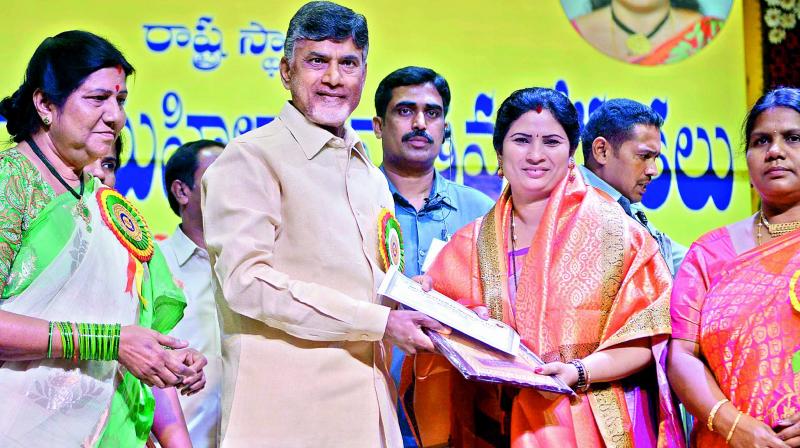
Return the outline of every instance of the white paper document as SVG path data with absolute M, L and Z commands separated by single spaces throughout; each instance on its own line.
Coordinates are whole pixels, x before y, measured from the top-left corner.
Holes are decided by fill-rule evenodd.
M 427 292 L 423 291 L 421 285 L 402 274 L 393 265 L 387 272 L 379 288 L 378 293 L 398 302 L 409 308 L 419 311 L 456 330 L 488 345 L 516 357 L 519 348 L 520 337 L 511 327 L 502 322 L 493 319 L 483 320 L 472 311 L 455 301 L 434 290 Z

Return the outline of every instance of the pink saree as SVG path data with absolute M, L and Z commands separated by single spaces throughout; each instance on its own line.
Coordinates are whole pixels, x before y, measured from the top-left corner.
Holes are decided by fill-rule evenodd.
M 745 251 L 719 269 L 700 305 L 699 340 L 701 352 L 722 391 L 738 409 L 772 426 L 778 421 L 800 411 L 800 373 L 792 368 L 792 357 L 800 348 L 800 313 L 793 308 L 792 301 L 796 302 L 800 288 L 797 284 L 800 277 L 800 231 L 796 231 L 756 248 Z M 724 437 L 708 431 L 704 425 L 696 425 L 692 444 L 702 447 L 725 447 Z
M 569 361 L 621 343 L 646 338 L 651 342 L 655 361 L 651 367 L 623 381 L 594 384 L 591 390 L 574 397 L 543 395 L 531 389 L 520 389 L 465 381 L 442 356 L 425 354 L 407 358 L 400 393 L 421 446 L 487 447 L 509 445 L 516 448 L 559 447 L 683 447 L 680 426 L 674 414 L 664 370 L 666 340 L 670 332 L 668 304 L 671 276 L 654 240 L 611 199 L 577 179 L 570 183 L 566 178 L 552 193 L 523 265 L 515 301 L 510 301 L 506 261 L 511 197 L 507 188 L 489 214 L 458 231 L 440 254 L 428 274 L 434 279 L 434 288 L 468 306 L 486 305 L 494 318 L 504 320 L 520 333 L 523 343 L 547 361 Z

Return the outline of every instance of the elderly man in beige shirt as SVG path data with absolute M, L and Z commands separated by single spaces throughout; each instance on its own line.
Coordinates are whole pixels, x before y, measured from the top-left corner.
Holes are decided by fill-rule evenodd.
M 347 8 L 328 2 L 312 2 L 301 7 L 290 23 L 280 68 L 282 81 L 292 97 L 273 122 L 233 140 L 203 177 L 203 210 L 206 242 L 214 272 L 214 281 L 223 334 L 223 413 L 221 443 L 222 447 L 402 447 L 394 405 L 393 386 L 386 369 L 387 341 L 409 352 L 434 349 L 421 327 L 443 330 L 439 323 L 417 312 L 393 310 L 382 304 L 376 292 L 386 267 L 379 257 L 379 215 L 395 208 L 384 176 L 371 162 L 356 134 L 345 122 L 360 100 L 366 74 L 367 30 L 365 18 Z

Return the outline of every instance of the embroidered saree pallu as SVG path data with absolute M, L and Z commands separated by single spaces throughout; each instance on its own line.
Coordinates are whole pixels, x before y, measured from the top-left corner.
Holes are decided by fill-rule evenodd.
M 800 232 L 796 231 L 743 253 L 724 267 L 717 280 L 706 295 L 701 309 L 700 332 L 700 349 L 723 393 L 737 409 L 774 427 L 778 421 L 800 412 L 800 302 L 797 297 L 800 292 Z M 694 446 L 715 448 L 727 446 L 723 435 L 709 432 L 704 425 L 695 425 Z
M 95 180 L 79 202 L 68 193 L 57 196 L 44 207 L 23 235 L 0 306 L 2 310 L 52 321 L 134 324 L 167 332 L 180 319 L 185 302 L 179 290 L 174 285 L 160 253 L 155 253 L 151 234 L 133 206 L 113 190 L 101 186 Z M 0 364 L 0 447 L 66 446 L 143 446 L 152 424 L 153 400 L 149 389 L 131 375 L 116 361 L 85 361 L 61 359 L 45 359 L 33 361 L 7 361 Z
M 438 355 L 419 355 L 405 366 L 401 395 L 423 446 L 477 447 L 507 445 L 514 447 L 683 447 L 680 426 L 674 414 L 664 371 L 666 342 L 670 331 L 668 302 L 671 282 L 669 270 L 658 254 L 657 244 L 642 227 L 627 218 L 616 203 L 579 180 L 571 182 L 566 179 L 552 193 L 521 270 L 516 296 L 509 294 L 507 246 L 512 199 L 507 188 L 494 208 L 483 218 L 460 230 L 437 258 L 430 272 L 435 289 L 469 307 L 487 305 L 493 318 L 502 320 L 516 329 L 525 345 L 546 362 L 572 360 L 624 342 L 645 339 L 651 344 L 655 362 L 648 370 L 622 381 L 592 384 L 590 391 L 572 397 L 543 394 L 533 390 L 466 382 Z

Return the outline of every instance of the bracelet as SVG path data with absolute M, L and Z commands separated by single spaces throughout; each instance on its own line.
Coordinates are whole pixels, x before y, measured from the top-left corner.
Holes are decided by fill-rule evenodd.
M 717 412 L 721 406 L 730 401 L 727 399 L 721 399 L 713 406 L 709 414 L 707 421 L 707 427 L 710 432 L 714 432 L 713 421 Z
M 52 356 L 52 344 L 53 330 L 54 322 L 49 320 L 48 325 L 49 328 L 48 333 L 48 344 L 46 358 L 51 360 Z
M 579 359 L 573 359 L 568 363 L 576 367 L 578 374 L 578 378 L 575 387 L 577 391 L 581 392 L 585 392 L 589 387 L 587 371 L 583 362 Z
M 121 324 L 107 324 L 78 323 L 80 360 L 107 361 L 112 361 L 118 359 Z
M 77 338 L 77 348 L 73 336 L 73 324 L 69 322 L 58 322 L 50 321 L 49 326 L 49 333 L 47 357 L 52 359 L 52 332 L 54 326 L 58 328 L 61 338 L 63 351 L 62 355 L 64 359 L 100 361 L 111 361 L 118 360 L 121 329 L 121 324 L 75 323 L 75 334 Z
M 727 435 L 726 439 L 726 443 L 729 443 L 737 426 L 740 419 L 742 415 L 742 411 L 739 411 L 730 430 Z
M 64 355 L 65 359 L 73 359 L 75 352 L 75 344 L 73 336 L 73 327 L 71 322 L 65 322 L 65 327 L 67 330 L 67 336 L 69 352 Z
M 120 342 L 121 330 L 121 324 L 115 324 L 114 328 L 115 330 L 113 344 L 113 351 L 112 355 L 113 359 L 118 360 Z
M 55 322 L 60 331 L 62 343 L 62 357 L 65 359 L 71 359 L 74 355 L 74 344 L 72 328 L 72 324 L 69 322 Z
M 581 363 L 584 367 L 584 371 L 586 378 L 586 390 L 588 390 L 591 384 L 592 384 L 590 372 L 582 362 Z
M 80 337 L 81 335 L 78 327 L 78 323 L 75 323 L 75 335 L 78 340 L 78 344 L 76 348 L 75 346 L 74 352 L 74 356 L 72 357 L 73 361 L 77 364 L 79 358 L 80 350 Z M 72 325 L 70 322 L 70 328 L 72 331 Z M 74 341 L 73 344 L 74 346 Z
M 56 327 L 58 328 L 61 339 L 62 347 L 62 359 L 63 357 L 63 352 L 66 348 L 66 341 L 63 327 L 61 322 L 55 322 Z

